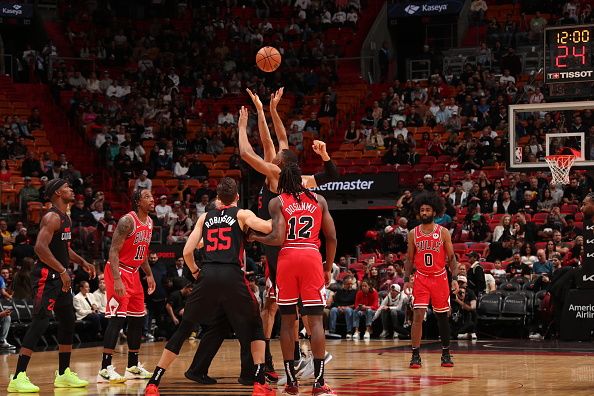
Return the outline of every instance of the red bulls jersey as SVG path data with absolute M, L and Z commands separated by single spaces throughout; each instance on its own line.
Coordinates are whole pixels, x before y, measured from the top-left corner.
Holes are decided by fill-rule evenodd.
M 416 268 L 420 273 L 428 275 L 438 275 L 444 272 L 446 264 L 446 253 L 443 240 L 441 234 L 443 227 L 436 224 L 430 234 L 425 234 L 422 230 L 420 225 L 414 228 L 414 235 L 415 251 L 414 264 Z
M 304 193 L 300 193 L 298 201 L 292 194 L 284 194 L 278 195 L 282 205 L 282 213 L 286 221 L 286 238 L 281 248 L 297 248 L 318 250 L 320 246 L 319 234 L 321 229 L 322 217 L 322 209 L 316 200 L 311 198 Z M 311 193 L 315 197 L 315 193 Z
M 120 264 L 136 269 L 141 266 L 145 260 L 148 253 L 152 235 L 153 223 L 151 218 L 147 216 L 146 223 L 141 222 L 137 215 L 133 210 L 127 214 L 134 220 L 134 230 L 129 234 L 122 247 L 119 256 Z

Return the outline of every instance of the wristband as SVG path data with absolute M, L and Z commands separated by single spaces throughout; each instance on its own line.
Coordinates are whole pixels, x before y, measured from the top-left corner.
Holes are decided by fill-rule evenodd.
M 63 271 L 58 274 L 61 275 L 67 272 L 67 270 L 65 267 Z
M 193 275 L 199 272 L 200 270 L 200 268 L 197 268 L 196 271 L 193 271 L 192 274 Z

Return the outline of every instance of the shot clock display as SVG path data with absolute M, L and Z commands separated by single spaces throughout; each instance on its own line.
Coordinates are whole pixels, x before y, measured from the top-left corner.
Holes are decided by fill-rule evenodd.
M 592 60 L 592 55 L 594 47 L 594 25 L 579 25 L 577 26 L 567 26 L 546 28 L 544 36 L 545 55 L 545 66 L 544 70 L 545 82 L 550 83 L 579 82 L 586 81 L 594 81 L 594 68 Z

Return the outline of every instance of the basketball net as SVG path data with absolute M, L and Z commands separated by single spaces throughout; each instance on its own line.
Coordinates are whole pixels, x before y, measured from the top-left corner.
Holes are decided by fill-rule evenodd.
M 570 183 L 569 175 L 571 167 L 574 163 L 576 156 L 574 155 L 550 155 L 545 157 L 551 171 L 552 175 L 552 179 L 551 184 L 566 184 L 566 185 Z

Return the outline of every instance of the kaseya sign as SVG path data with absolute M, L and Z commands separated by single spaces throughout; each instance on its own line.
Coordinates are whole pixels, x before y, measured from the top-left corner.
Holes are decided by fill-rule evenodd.
M 33 15 L 33 6 L 30 4 L 20 4 L 4 3 L 0 3 L 0 17 L 11 18 L 31 18 Z
M 366 198 L 376 197 L 376 198 L 394 195 L 398 193 L 398 173 L 381 173 L 379 174 L 347 174 L 342 176 L 336 181 L 330 182 L 317 187 L 312 190 L 328 198 L 351 198 L 368 197 Z
M 388 15 L 390 19 L 396 18 L 407 17 L 434 16 L 458 14 L 461 10 L 464 4 L 464 0 L 430 0 L 418 1 L 402 1 L 389 5 Z

